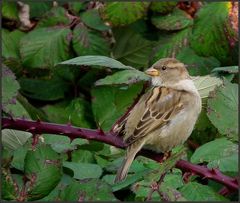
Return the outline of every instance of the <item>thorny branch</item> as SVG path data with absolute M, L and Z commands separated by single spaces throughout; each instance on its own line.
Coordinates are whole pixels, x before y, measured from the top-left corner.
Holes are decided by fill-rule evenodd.
M 90 140 L 94 140 L 106 143 L 119 148 L 124 148 L 126 147 L 120 137 L 111 133 L 110 132 L 106 133 L 101 130 L 94 130 L 74 127 L 69 124 L 67 125 L 63 125 L 50 123 L 39 121 L 33 121 L 22 119 L 2 118 L 2 129 L 7 129 L 5 128 L 11 129 L 20 130 L 29 132 L 33 134 L 40 134 L 44 133 L 65 135 L 73 139 L 78 138 L 82 138 Z M 176 163 L 176 167 L 184 171 L 193 173 L 200 176 L 204 178 L 210 179 L 220 183 L 224 185 L 231 190 L 238 190 L 239 186 L 238 179 L 230 177 L 223 174 L 217 169 L 210 169 L 205 166 L 196 165 L 189 162 L 185 160 L 180 160 Z M 163 154 L 159 154 L 145 150 L 141 150 L 140 155 L 147 157 L 156 161 L 161 162 L 163 158 Z

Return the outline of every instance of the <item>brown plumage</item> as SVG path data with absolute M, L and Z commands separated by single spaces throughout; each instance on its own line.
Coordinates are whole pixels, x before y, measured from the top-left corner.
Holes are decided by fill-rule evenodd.
M 138 151 L 142 148 L 150 149 L 157 152 L 165 152 L 169 151 L 174 147 L 184 142 L 190 135 L 193 129 L 195 123 L 201 110 L 201 99 L 198 92 L 193 83 L 184 65 L 184 64 L 173 58 L 166 58 L 160 60 L 145 72 L 152 77 L 152 88 L 142 96 L 126 118 L 119 125 L 114 128 L 117 132 L 122 131 L 124 141 L 128 146 L 126 155 L 121 167 L 119 169 L 115 181 L 116 182 L 123 180 L 126 176 L 130 166 Z

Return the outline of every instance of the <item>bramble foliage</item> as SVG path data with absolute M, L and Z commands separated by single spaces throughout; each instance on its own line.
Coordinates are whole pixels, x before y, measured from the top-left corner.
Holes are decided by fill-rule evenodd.
M 148 2 L 109 2 L 105 3 L 84 1 L 80 2 L 25 2 L 29 7 L 31 26 L 23 27 L 23 18 L 18 14 L 22 11 L 16 2 L 2 1 L 2 57 L 3 61 L 2 74 L 2 115 L 6 117 L 24 118 L 62 124 L 70 123 L 74 126 L 108 131 L 115 122 L 127 109 L 141 91 L 145 82 L 149 79 L 142 71 L 160 58 L 175 57 L 185 63 L 201 95 L 203 102 L 203 110 L 190 138 L 191 142 L 200 147 L 196 149 L 187 144 L 173 149 L 172 156 L 161 165 L 147 158 L 140 156 L 135 159 L 130 169 L 128 177 L 123 182 L 115 184 L 112 182 L 124 156 L 124 151 L 103 143 L 78 138 L 73 140 L 62 135 L 40 134 L 36 143 L 36 135 L 26 132 L 8 129 L 2 130 L 3 151 L 2 170 L 2 200 L 31 201 L 37 200 L 46 201 L 58 200 L 63 201 L 77 200 L 88 201 L 92 200 L 113 201 L 121 200 L 130 201 L 142 201 L 149 199 L 156 201 L 166 200 L 171 201 L 237 201 L 238 195 L 235 191 L 225 197 L 218 193 L 223 186 L 210 180 L 204 180 L 192 174 L 188 180 L 183 179 L 184 172 L 175 168 L 169 171 L 181 157 L 195 164 L 204 164 L 211 168 L 218 168 L 223 173 L 232 177 L 237 176 L 238 166 L 237 130 L 238 126 L 238 89 L 237 85 L 238 41 L 236 27 L 237 3 L 223 2 L 206 3 Z M 153 192 L 150 187 L 160 178 L 164 172 L 166 175 L 159 189 Z

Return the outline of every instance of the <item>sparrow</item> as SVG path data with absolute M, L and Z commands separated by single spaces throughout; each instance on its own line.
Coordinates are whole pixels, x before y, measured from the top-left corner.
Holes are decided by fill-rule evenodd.
M 121 181 L 126 178 L 129 169 L 136 155 L 142 148 L 151 150 L 158 153 L 165 153 L 171 151 L 172 148 L 185 142 L 190 135 L 201 111 L 202 104 L 200 95 L 191 78 L 184 64 L 174 58 L 163 58 L 156 62 L 148 69 L 144 72 L 151 77 L 151 87 L 139 100 L 129 113 L 124 120 L 123 120 L 113 128 L 113 132 L 123 135 L 123 141 L 127 146 L 126 155 L 120 168 L 119 168 L 115 179 L 115 183 Z

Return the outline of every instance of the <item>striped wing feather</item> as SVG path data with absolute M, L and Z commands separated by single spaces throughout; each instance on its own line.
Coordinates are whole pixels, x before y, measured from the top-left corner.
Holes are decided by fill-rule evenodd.
M 163 127 L 169 123 L 173 117 L 183 109 L 183 105 L 181 102 L 181 92 L 179 91 L 164 87 L 154 87 L 150 92 L 146 93 L 143 97 L 134 108 L 130 114 L 125 124 L 125 133 L 124 140 L 126 144 L 130 145 L 143 138 L 155 130 Z

